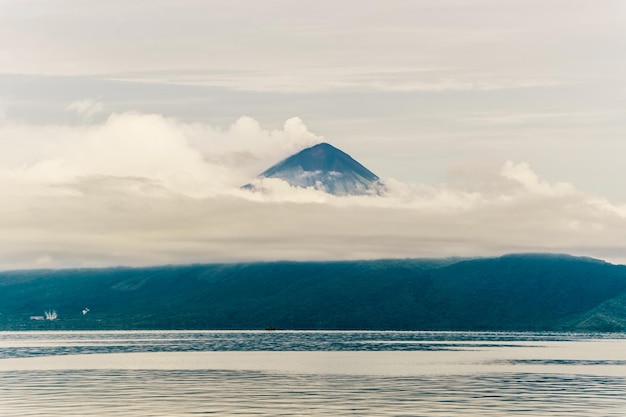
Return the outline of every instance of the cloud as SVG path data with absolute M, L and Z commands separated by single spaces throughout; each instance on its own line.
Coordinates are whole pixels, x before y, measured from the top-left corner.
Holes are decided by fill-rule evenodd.
M 504 161 L 500 166 L 469 165 L 452 169 L 446 184 L 412 184 L 386 178 L 388 192 L 383 196 L 336 197 L 316 190 L 296 188 L 278 179 L 257 180 L 263 192 L 251 192 L 239 188 L 273 163 L 309 145 L 322 141 L 298 117 L 287 120 L 281 129 L 267 130 L 251 117 L 243 117 L 224 128 L 201 123 L 188 123 L 156 114 L 114 113 L 101 123 L 73 125 L 25 125 L 6 120 L 0 126 L 0 250 L 3 255 L 0 268 L 126 265 L 289 259 L 350 259 L 495 255 L 510 252 L 565 252 L 625 262 L 623 243 L 626 224 L 626 207 L 577 189 L 573 184 L 545 180 L 525 162 Z
M 66 107 L 66 110 L 71 111 L 75 111 L 83 120 L 87 121 L 91 121 L 96 114 L 101 113 L 104 109 L 103 103 L 101 101 L 94 99 L 85 99 L 81 100 L 78 100 L 71 103 Z
M 303 6 L 287 1 L 274 1 L 271 5 L 242 3 L 239 7 L 219 2 L 188 2 L 181 8 L 170 2 L 139 2 L 109 1 L 55 2 L 32 0 L 27 8 L 19 1 L 12 0 L 2 10 L 0 67 L 7 73 L 37 74 L 72 75 L 110 74 L 117 79 L 130 79 L 163 84 L 209 85 L 256 91 L 323 91 L 339 89 L 370 89 L 378 91 L 453 91 L 505 89 L 576 82 L 589 76 L 620 77 L 622 60 L 612 52 L 623 47 L 624 30 L 620 2 L 600 2 L 591 7 L 584 2 L 561 1 L 541 2 L 528 0 L 503 3 L 495 0 L 470 5 L 454 0 L 410 2 L 392 1 L 382 10 L 376 2 L 348 1 L 341 7 L 327 1 Z
M 519 75 L 502 76 L 490 73 L 474 73 L 467 68 L 415 67 L 370 70 L 359 67 L 336 68 L 308 66 L 294 69 L 288 74 L 282 73 L 274 69 L 268 70 L 242 71 L 234 69 L 229 70 L 163 71 L 148 71 L 106 74 L 102 76 L 109 80 L 124 82 L 189 86 L 221 87 L 237 91 L 295 93 L 362 92 L 428 92 L 481 92 L 555 86 L 569 83 L 562 78 Z
M 78 184 L 85 184 L 85 179 L 101 178 L 116 178 L 118 183 L 123 179 L 145 180 L 172 193 L 192 197 L 208 196 L 234 189 L 247 182 L 271 162 L 324 139 L 311 133 L 299 118 L 288 119 L 281 130 L 264 130 L 253 118 L 241 117 L 225 130 L 204 124 L 187 124 L 155 114 L 123 113 L 110 115 L 103 123 L 77 126 L 65 125 L 40 126 L 6 123 L 0 127 L 0 178 L 23 186 L 46 187 L 51 191 L 64 192 Z

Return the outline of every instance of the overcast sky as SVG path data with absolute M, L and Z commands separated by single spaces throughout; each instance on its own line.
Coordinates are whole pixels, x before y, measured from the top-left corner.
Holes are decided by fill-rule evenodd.
M 529 0 L 335 1 L 65 0 L 0 0 L 0 269 L 293 259 L 363 259 L 401 257 L 483 256 L 515 252 L 555 252 L 591 256 L 626 264 L 626 81 L 626 0 Z M 267 182 L 265 194 L 239 190 L 240 186 L 282 158 L 324 140 L 352 155 L 386 182 L 390 193 L 382 197 L 334 197 L 312 190 L 295 189 L 277 180 Z

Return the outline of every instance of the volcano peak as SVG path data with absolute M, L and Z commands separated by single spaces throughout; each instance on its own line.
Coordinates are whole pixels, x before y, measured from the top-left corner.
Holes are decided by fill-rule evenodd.
M 384 187 L 378 176 L 343 151 L 329 144 L 324 142 L 305 149 L 281 161 L 260 174 L 258 178 L 277 178 L 285 181 L 294 186 L 306 188 L 310 187 L 336 195 L 375 195 L 380 193 Z M 245 188 L 254 188 L 249 185 Z

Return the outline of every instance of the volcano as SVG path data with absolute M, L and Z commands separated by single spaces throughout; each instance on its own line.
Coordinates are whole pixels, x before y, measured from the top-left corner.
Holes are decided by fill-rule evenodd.
M 275 178 L 283 180 L 293 186 L 306 188 L 311 187 L 315 189 L 339 196 L 352 195 L 378 195 L 384 191 L 384 186 L 379 177 L 359 163 L 346 153 L 327 143 L 321 143 L 303 150 L 283 160 L 260 174 L 257 178 Z M 255 190 L 255 185 L 249 184 L 243 187 Z

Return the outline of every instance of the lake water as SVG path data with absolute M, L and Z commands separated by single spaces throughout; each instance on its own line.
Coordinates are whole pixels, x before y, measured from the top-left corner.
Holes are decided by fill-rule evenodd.
M 0 332 L 0 416 L 383 416 L 626 416 L 626 337 L 621 335 L 537 333 L 410 332 L 317 332 L 171 331 L 124 332 Z

